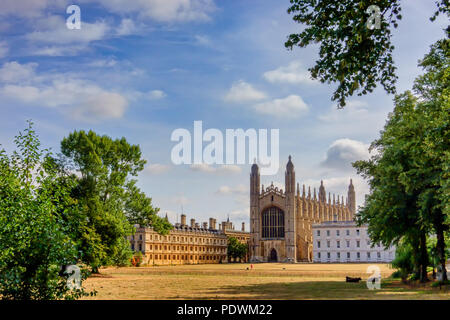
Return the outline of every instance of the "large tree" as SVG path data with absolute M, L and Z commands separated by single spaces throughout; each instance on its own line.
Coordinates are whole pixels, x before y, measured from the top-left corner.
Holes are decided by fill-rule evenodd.
M 414 85 L 415 96 L 409 91 L 395 97 L 395 109 L 390 115 L 380 138 L 373 142 L 371 148 L 378 152 L 368 161 L 358 161 L 354 165 L 369 181 L 371 192 L 359 214 L 360 221 L 369 224 L 369 232 L 375 240 L 381 240 L 384 244 L 396 243 L 403 237 L 415 247 L 421 269 L 421 279 L 424 280 L 427 260 L 426 245 L 426 236 L 431 233 L 436 235 L 436 250 L 443 273 L 443 279 L 447 280 L 445 269 L 446 253 L 445 237 L 449 229 L 450 222 L 449 213 L 450 187 L 449 183 L 450 149 L 450 41 L 446 39 L 438 42 L 432 46 L 430 51 L 419 64 L 426 72 L 417 78 Z
M 391 42 L 392 29 L 397 27 L 401 16 L 401 0 L 290 0 L 291 5 L 288 9 L 288 13 L 293 15 L 293 20 L 301 24 L 305 27 L 300 33 L 290 34 L 285 44 L 286 47 L 291 49 L 295 46 L 306 47 L 316 43 L 320 43 L 319 58 L 310 70 L 312 78 L 328 83 L 338 82 L 338 86 L 332 97 L 333 101 L 338 101 L 340 107 L 344 107 L 347 98 L 355 94 L 362 95 L 373 91 L 377 84 L 381 84 L 385 91 L 392 94 L 396 91 L 395 86 L 397 78 L 395 71 L 396 69 L 392 55 L 394 48 Z M 434 20 L 440 13 L 450 16 L 449 0 L 436 0 L 437 8 L 435 14 L 429 19 Z M 380 25 L 376 26 L 377 13 L 374 4 L 379 8 Z
M 80 287 L 68 285 L 68 277 L 79 277 L 76 281 L 81 281 L 87 277 L 87 270 L 75 264 L 80 262 L 81 257 L 66 225 L 63 221 L 65 213 L 75 217 L 80 210 L 76 202 L 71 198 L 70 193 L 73 186 L 69 183 L 61 183 L 56 167 L 53 162 L 48 160 L 53 156 L 47 151 L 42 149 L 38 138 L 29 121 L 29 126 L 23 133 L 19 133 L 15 140 L 17 150 L 9 156 L 4 150 L 0 150 L 0 298 L 5 299 L 72 299 L 79 298 L 87 293 Z M 80 274 L 65 274 L 63 270 L 73 270 L 80 269 Z M 75 265 L 69 269 L 64 269 L 68 265 Z
M 75 131 L 61 141 L 61 152 L 72 164 L 73 168 L 79 176 L 77 179 L 78 183 L 73 193 L 73 197 L 78 200 L 83 207 L 85 219 L 79 230 L 79 234 L 77 238 L 82 239 L 81 246 L 84 261 L 90 264 L 95 272 L 102 265 L 127 263 L 133 255 L 126 237 L 135 232 L 132 224 L 153 225 L 157 231 L 164 233 L 171 228 L 171 224 L 163 222 L 163 219 L 157 216 L 158 209 L 152 206 L 151 199 L 145 196 L 136 186 L 136 180 L 131 178 L 136 176 L 143 169 L 146 162 L 142 157 L 139 145 L 131 145 L 123 138 L 114 140 L 107 136 L 101 136 L 92 131 Z

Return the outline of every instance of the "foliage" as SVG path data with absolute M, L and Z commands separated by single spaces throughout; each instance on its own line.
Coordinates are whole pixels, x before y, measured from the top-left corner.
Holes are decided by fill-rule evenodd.
M 62 222 L 64 212 L 75 216 L 80 209 L 70 196 L 71 186 L 70 181 L 65 184 L 61 184 L 55 168 L 51 161 L 46 161 L 52 156 L 49 152 L 40 148 L 39 140 L 29 120 L 29 126 L 15 138 L 16 150 L 9 157 L 4 150 L 0 150 L 0 296 L 4 299 L 74 299 L 87 295 L 83 288 L 79 289 L 68 287 L 67 282 L 69 275 L 62 272 L 63 266 L 77 264 L 79 257 L 76 244 L 68 235 L 68 230 Z M 88 276 L 87 270 L 81 267 L 81 282 Z
M 84 261 L 90 265 L 95 272 L 102 265 L 116 264 L 120 265 L 129 263 L 132 255 L 131 249 L 127 248 L 126 237 L 134 233 L 133 223 L 147 225 L 154 224 L 156 230 L 165 233 L 171 226 L 163 222 L 156 214 L 159 209 L 153 209 L 151 199 L 146 197 L 136 186 L 136 180 L 130 178 L 142 171 L 146 162 L 142 157 L 139 146 L 130 144 L 123 138 L 114 140 L 107 136 L 99 136 L 95 132 L 75 131 L 61 141 L 62 154 L 66 157 L 65 161 L 70 162 L 74 169 L 79 173 L 80 177 L 76 178 L 77 184 L 73 191 L 73 197 L 79 201 L 83 208 L 84 220 L 89 223 L 80 228 L 78 238 L 82 239 L 81 246 Z
M 449 81 L 450 77 L 449 56 L 449 40 L 445 39 L 432 46 L 430 51 L 420 63 L 425 70 L 424 74 L 416 79 L 414 86 L 415 96 L 408 91 L 395 97 L 395 107 L 378 139 L 372 143 L 371 149 L 376 151 L 369 161 L 357 161 L 353 166 L 368 180 L 371 191 L 358 215 L 359 223 L 369 223 L 368 231 L 375 242 L 381 241 L 385 245 L 398 242 L 403 237 L 413 246 L 414 261 L 421 266 L 421 281 L 426 277 L 427 255 L 426 236 L 433 231 L 437 237 L 436 249 L 440 257 L 440 263 L 445 265 L 445 234 L 449 228 L 449 184 L 448 179 L 450 163 L 450 106 Z
M 143 261 L 143 256 L 142 252 L 138 251 L 139 252 L 135 252 L 131 261 L 131 264 L 136 267 L 142 266 L 141 265 Z
M 326 83 L 339 82 L 338 86 L 332 97 L 332 101 L 337 100 L 340 107 L 344 107 L 347 98 L 355 94 L 364 95 L 374 90 L 378 83 L 382 85 L 385 91 L 391 94 L 396 92 L 395 86 L 397 78 L 395 73 L 396 69 L 392 55 L 395 48 L 391 43 L 392 29 L 397 27 L 399 22 L 402 18 L 400 0 L 379 0 L 375 2 L 370 0 L 344 0 L 340 1 L 330 0 L 290 0 L 289 14 L 293 14 L 293 20 L 306 26 L 300 33 L 290 34 L 285 44 L 286 47 L 291 49 L 295 46 L 306 47 L 311 44 L 320 43 L 319 58 L 313 67 L 309 69 L 312 77 Z M 377 5 L 380 9 L 381 18 L 380 28 L 369 28 L 366 23 L 370 17 L 367 11 L 371 5 Z M 436 2 L 437 10 L 431 19 L 433 21 L 439 13 L 450 15 L 449 4 L 448 0 L 441 0 Z
M 248 247 L 247 244 L 246 244 L 239 242 L 237 238 L 233 237 L 229 237 L 228 240 L 228 244 L 227 253 L 229 258 L 231 257 L 236 260 L 237 259 L 243 259 L 246 255 L 248 251 Z
M 396 254 L 394 259 L 391 263 L 392 267 L 398 269 L 396 274 L 391 277 L 396 277 L 397 275 L 405 282 L 409 275 L 413 273 L 414 269 L 414 264 L 412 259 L 413 253 L 413 249 L 410 244 L 406 242 L 402 242 L 396 249 Z

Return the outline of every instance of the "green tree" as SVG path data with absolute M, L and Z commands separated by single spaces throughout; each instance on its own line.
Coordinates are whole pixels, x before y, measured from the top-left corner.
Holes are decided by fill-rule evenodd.
M 126 237 L 134 233 L 133 223 L 139 223 L 145 226 L 151 224 L 162 234 L 172 227 L 156 215 L 159 209 L 153 208 L 150 198 L 146 197 L 136 186 L 136 180 L 130 178 L 142 171 L 146 162 L 142 157 L 140 147 L 136 145 L 131 145 L 123 138 L 114 140 L 107 136 L 99 136 L 95 132 L 75 131 L 61 141 L 61 150 L 63 155 L 80 177 L 76 178 L 78 184 L 71 195 L 82 205 L 86 223 L 81 225 L 76 238 L 81 239 L 80 246 L 83 256 L 83 260 L 90 265 L 95 273 L 101 265 L 116 264 L 127 264 L 133 255 Z
M 293 14 L 293 20 L 306 26 L 301 32 L 289 35 L 284 45 L 291 50 L 294 46 L 305 47 L 311 44 L 320 43 L 319 58 L 310 70 L 312 78 L 328 83 L 336 82 L 339 84 L 332 97 L 333 101 L 337 100 L 340 107 L 345 107 L 346 98 L 355 94 L 364 95 L 374 90 L 377 84 L 381 84 L 387 93 L 394 94 L 397 77 L 395 73 L 396 68 L 393 59 L 392 54 L 395 49 L 391 42 L 392 29 L 397 27 L 401 16 L 401 0 L 343 0 L 339 1 L 331 0 L 290 0 L 291 5 L 287 10 L 289 14 Z M 367 24 L 371 14 L 366 11 L 373 5 L 379 6 L 381 21 L 379 28 L 370 28 Z M 431 20 L 435 19 L 439 13 L 450 15 L 449 0 L 436 1 L 437 9 Z M 446 31 L 450 33 L 450 28 Z
M 71 239 L 63 221 L 62 212 L 68 212 L 75 215 L 79 208 L 70 196 L 71 184 L 60 184 L 56 168 L 49 159 L 52 155 L 46 150 L 41 149 L 39 140 L 29 120 L 29 126 L 15 138 L 16 150 L 9 157 L 3 148 L 0 152 L 0 296 L 4 299 L 75 299 L 87 294 L 83 288 L 71 287 L 67 285 L 69 275 L 62 272 L 64 266 L 77 264 L 80 258 L 76 243 Z M 80 283 L 88 276 L 86 269 L 81 267 L 81 274 Z
M 248 246 L 245 244 L 239 242 L 237 238 L 233 237 L 229 237 L 228 240 L 228 245 L 227 250 L 228 260 L 230 261 L 232 260 L 229 258 L 233 258 L 236 262 L 237 259 L 243 259 L 246 255 L 248 250 Z
M 369 232 L 375 241 L 379 240 L 385 244 L 397 243 L 403 237 L 413 246 L 414 260 L 420 267 L 419 274 L 421 281 L 426 281 L 426 268 L 429 262 L 426 244 L 427 236 L 431 233 L 436 234 L 437 239 L 436 248 L 444 274 L 444 282 L 447 278 L 445 271 L 445 236 L 449 228 L 449 186 L 448 179 L 450 163 L 450 110 L 449 79 L 450 73 L 449 40 L 445 39 L 438 42 L 432 46 L 430 51 L 420 63 L 425 70 L 424 74 L 416 79 L 414 86 L 415 96 L 409 91 L 395 97 L 395 110 L 390 114 L 380 138 L 372 143 L 371 148 L 378 152 L 368 161 L 357 161 L 354 165 L 360 174 L 369 180 L 371 192 L 358 216 L 360 222 L 369 224 Z

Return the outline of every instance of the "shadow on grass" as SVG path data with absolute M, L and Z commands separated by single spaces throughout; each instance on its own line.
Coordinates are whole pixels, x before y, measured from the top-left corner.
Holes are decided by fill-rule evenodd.
M 369 299 L 450 299 L 450 295 L 448 291 L 444 292 L 430 288 L 408 288 L 394 281 L 383 282 L 380 290 L 368 290 L 365 280 L 360 283 L 351 283 L 332 281 L 305 281 L 303 282 L 294 282 L 286 283 L 278 282 L 274 283 L 254 284 L 242 286 L 225 286 L 212 289 L 205 289 L 201 296 L 196 296 L 195 299 L 265 299 L 288 300 L 317 299 L 354 299 L 358 300 Z M 184 296 L 175 296 L 168 299 L 193 299 L 192 297 Z

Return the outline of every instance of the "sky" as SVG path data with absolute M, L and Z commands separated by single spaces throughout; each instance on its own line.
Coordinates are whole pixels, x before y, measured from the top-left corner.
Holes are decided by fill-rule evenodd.
M 346 196 L 350 177 L 355 185 L 357 205 L 362 205 L 369 187 L 351 166 L 351 162 L 370 157 L 368 147 L 382 129 L 388 114 L 393 108 L 393 97 L 379 88 L 369 95 L 349 98 L 347 107 L 338 110 L 331 97 L 336 85 L 323 84 L 311 79 L 307 70 L 317 58 L 317 46 L 287 50 L 284 43 L 288 35 L 302 29 L 287 13 L 289 0 L 78 0 L 1 0 L 0 8 L 0 145 L 10 153 L 13 149 L 13 138 L 32 118 L 43 146 L 59 152 L 60 140 L 75 130 L 90 130 L 116 138 L 125 137 L 128 142 L 139 145 L 148 163 L 138 178 L 140 188 L 149 196 L 162 215 L 167 213 L 171 222 L 177 222 L 182 211 L 200 222 L 214 216 L 219 222 L 229 217 L 237 226 L 249 220 L 249 181 L 250 165 L 173 165 L 170 152 L 177 142 L 170 141 L 172 132 L 181 127 L 193 132 L 194 121 L 202 121 L 204 129 L 215 128 L 224 133 L 226 129 L 280 129 L 280 168 L 275 175 L 261 177 L 261 183 L 267 186 L 272 182 L 284 190 L 284 170 L 289 154 L 294 164 L 297 182 L 318 189 L 322 179 L 327 192 Z M 398 92 L 410 89 L 416 76 L 422 71 L 416 65 L 432 43 L 443 37 L 447 21 L 442 15 L 434 22 L 428 21 L 435 9 L 435 0 L 403 0 L 403 20 L 393 33 L 394 59 L 398 69 Z M 72 4 L 79 5 L 81 12 L 81 29 L 68 29 L 66 8 Z

